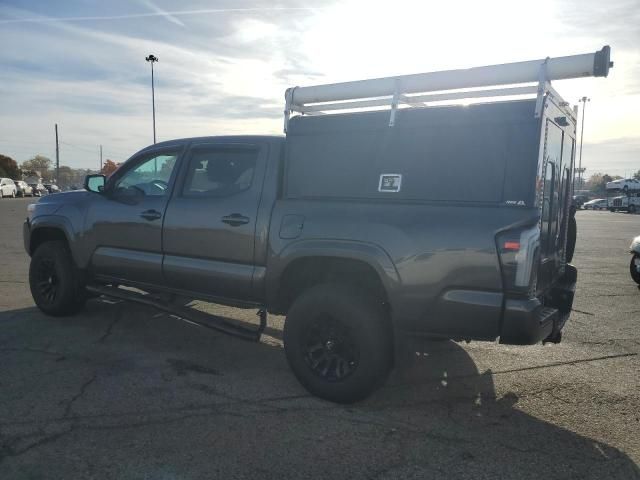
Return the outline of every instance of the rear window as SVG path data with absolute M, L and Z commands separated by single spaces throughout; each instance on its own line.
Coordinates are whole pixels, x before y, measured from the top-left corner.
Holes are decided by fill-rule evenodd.
M 287 197 L 292 198 L 333 197 L 375 199 L 477 202 L 531 201 L 534 189 L 539 137 L 538 121 L 534 119 L 534 103 L 530 101 L 486 105 L 399 110 L 395 127 L 388 127 L 389 112 L 376 112 L 296 118 L 291 123 L 287 139 Z

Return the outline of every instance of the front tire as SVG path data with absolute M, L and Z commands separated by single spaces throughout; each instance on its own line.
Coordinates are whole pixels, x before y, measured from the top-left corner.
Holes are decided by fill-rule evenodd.
M 364 399 L 385 381 L 392 366 L 393 341 L 391 328 L 383 305 L 366 292 L 346 284 L 322 284 L 311 288 L 297 298 L 289 310 L 283 331 L 284 345 L 288 362 L 298 380 L 310 393 L 324 399 L 339 403 L 351 403 Z
M 640 262 L 640 255 L 636 254 L 632 257 L 630 264 L 630 273 L 632 278 L 636 283 L 640 285 L 640 273 L 637 269 L 636 262 Z
M 86 299 L 79 275 L 67 246 L 63 241 L 48 241 L 41 244 L 36 250 L 32 257 L 29 272 L 29 280 L 31 292 L 34 300 L 39 309 L 48 315 L 57 316 L 71 315 L 78 312 L 84 305 Z

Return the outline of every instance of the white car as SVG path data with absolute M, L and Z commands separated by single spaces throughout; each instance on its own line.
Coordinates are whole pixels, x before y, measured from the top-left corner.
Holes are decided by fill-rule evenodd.
M 586 202 L 582 205 L 582 208 L 586 210 L 590 209 L 595 210 L 606 210 L 608 205 L 607 204 L 607 199 L 595 199 L 590 201 Z
M 17 193 L 17 189 L 13 180 L 9 178 L 0 178 L 0 198 L 11 197 L 15 198 Z
M 640 180 L 633 178 L 629 178 L 623 179 L 614 180 L 610 182 L 607 182 L 606 187 L 607 190 L 640 190 Z

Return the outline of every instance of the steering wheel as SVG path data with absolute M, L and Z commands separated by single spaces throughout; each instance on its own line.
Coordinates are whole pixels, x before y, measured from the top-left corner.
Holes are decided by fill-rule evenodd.
M 168 183 L 162 180 L 156 179 L 155 179 L 150 182 L 150 183 L 158 188 L 163 191 L 166 191 L 168 188 Z

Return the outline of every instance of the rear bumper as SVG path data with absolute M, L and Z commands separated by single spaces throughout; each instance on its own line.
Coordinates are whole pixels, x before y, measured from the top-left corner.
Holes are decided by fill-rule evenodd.
M 503 320 L 500 337 L 500 343 L 521 345 L 534 344 L 541 341 L 560 342 L 561 332 L 571 312 L 574 296 L 577 274 L 576 268 L 571 265 L 566 265 L 565 273 L 559 282 L 540 298 L 519 299 L 511 298 L 506 298 Z

